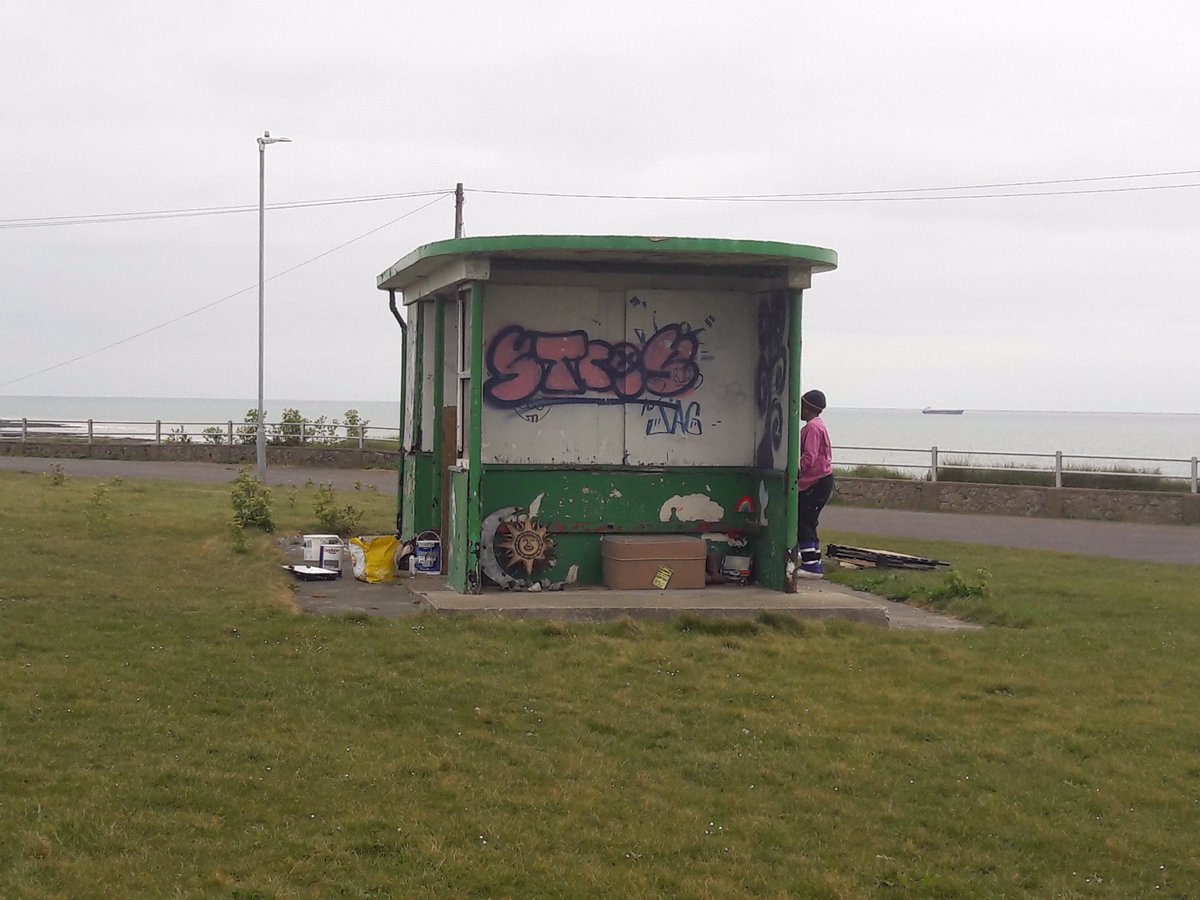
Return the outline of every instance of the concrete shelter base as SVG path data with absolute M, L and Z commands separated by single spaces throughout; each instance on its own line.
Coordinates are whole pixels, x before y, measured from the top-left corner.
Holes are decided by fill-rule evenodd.
M 859 592 L 828 582 L 807 582 L 800 585 L 796 594 L 786 594 L 756 586 L 710 585 L 702 589 L 677 591 L 617 590 L 588 586 L 567 588 L 561 591 L 521 592 L 495 590 L 469 596 L 452 591 L 444 584 L 421 583 L 425 579 L 415 578 L 409 588 L 432 610 L 448 614 L 492 614 L 518 618 L 541 618 L 559 621 L 598 622 L 628 617 L 663 621 L 686 615 L 720 618 L 753 618 L 762 613 L 784 614 L 801 619 L 838 619 L 889 628 L 948 630 L 974 629 L 978 626 Z
M 612 590 L 599 586 L 572 586 L 560 591 L 520 592 L 492 588 L 474 596 L 451 591 L 443 575 L 398 575 L 393 582 L 374 584 L 358 581 L 348 574 L 333 581 L 294 582 L 296 607 L 306 612 L 327 615 L 362 615 L 395 619 L 423 613 L 491 615 L 570 622 L 603 622 L 627 617 L 661 621 L 689 615 L 719 618 L 753 618 L 762 613 L 779 613 L 806 620 L 837 619 L 893 629 L 951 631 L 978 630 L 980 626 L 864 593 L 827 581 L 801 581 L 796 594 L 787 594 L 752 585 L 711 585 L 696 590 Z M 303 557 L 298 538 L 285 538 L 280 542 L 290 563 L 299 564 Z

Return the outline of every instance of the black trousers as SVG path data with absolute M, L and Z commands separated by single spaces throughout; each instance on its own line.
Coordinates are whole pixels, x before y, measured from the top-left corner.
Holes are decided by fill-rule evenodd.
M 797 544 L 801 548 L 805 547 L 820 546 L 817 531 L 820 513 L 830 498 L 834 485 L 834 478 L 832 474 L 822 478 L 805 491 L 800 492 L 799 497 Z

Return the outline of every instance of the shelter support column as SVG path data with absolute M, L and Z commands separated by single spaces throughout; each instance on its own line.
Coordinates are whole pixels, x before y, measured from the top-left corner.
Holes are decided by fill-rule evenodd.
M 803 293 L 802 289 L 790 289 L 788 293 L 789 319 L 789 357 L 787 462 L 785 491 L 786 501 L 785 529 L 789 548 L 794 544 L 798 526 L 798 485 L 800 452 L 801 410 L 802 313 Z M 780 582 L 778 586 L 782 587 L 783 578 L 781 573 Z
M 465 550 L 467 557 L 467 584 L 469 593 L 478 593 L 482 590 L 481 579 L 480 554 L 481 514 L 482 446 L 483 440 L 482 429 L 484 336 L 483 307 L 485 282 L 476 281 L 471 284 L 470 301 L 470 384 L 468 474 L 467 544 Z
M 448 474 L 442 465 L 444 440 L 441 420 L 444 397 L 445 319 L 445 300 L 435 295 L 432 303 L 434 340 L 433 345 L 433 377 L 431 426 L 432 468 L 434 473 L 432 497 L 432 527 L 444 535 L 443 523 L 444 519 L 443 502 Z M 443 567 L 445 564 L 445 550 L 443 546 Z
M 424 318 L 419 302 L 406 308 L 409 324 L 404 333 L 405 345 L 401 391 L 400 454 L 397 493 L 399 508 L 396 525 L 398 536 L 403 539 L 420 529 L 420 519 L 422 512 L 418 498 L 423 487 L 425 458 L 422 452 L 421 437 L 423 398 L 422 387 L 425 362 L 423 353 Z

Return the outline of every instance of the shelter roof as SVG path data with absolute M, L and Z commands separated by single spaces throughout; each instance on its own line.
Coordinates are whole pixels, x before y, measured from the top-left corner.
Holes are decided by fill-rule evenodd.
M 816 273 L 837 268 L 837 253 L 830 249 L 772 241 L 671 237 L 567 235 L 511 235 L 452 239 L 426 244 L 413 251 L 377 277 L 378 289 L 408 291 L 415 286 L 438 289 L 438 272 L 457 269 L 467 278 L 473 264 L 482 264 L 481 273 L 489 264 L 565 266 L 619 268 L 635 271 L 649 268 L 687 270 L 703 275 L 705 270 L 776 273 L 798 268 Z

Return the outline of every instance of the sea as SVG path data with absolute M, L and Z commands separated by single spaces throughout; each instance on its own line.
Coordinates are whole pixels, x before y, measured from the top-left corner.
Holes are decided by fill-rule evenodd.
M 1192 458 L 1200 455 L 1200 413 L 1061 412 L 965 409 L 961 415 L 926 414 L 920 409 L 880 408 L 830 408 L 823 415 L 834 445 L 835 463 L 840 465 L 873 464 L 918 468 L 929 466 L 934 446 L 942 463 L 1052 467 L 1055 453 L 1062 452 L 1068 464 L 1139 466 L 1182 477 L 1190 475 Z M 107 397 L 52 397 L 0 395 L 0 425 L 8 434 L 21 419 L 69 423 L 65 430 L 78 432 L 91 418 L 95 434 L 143 434 L 161 420 L 164 434 L 181 424 L 197 435 L 205 425 L 245 422 L 247 411 L 258 407 L 254 399 Z M 399 401 L 282 399 L 264 402 L 267 423 L 278 421 L 285 409 L 295 409 L 307 419 L 345 420 L 347 411 L 354 410 L 374 429 L 389 429 L 394 438 L 400 419 Z

